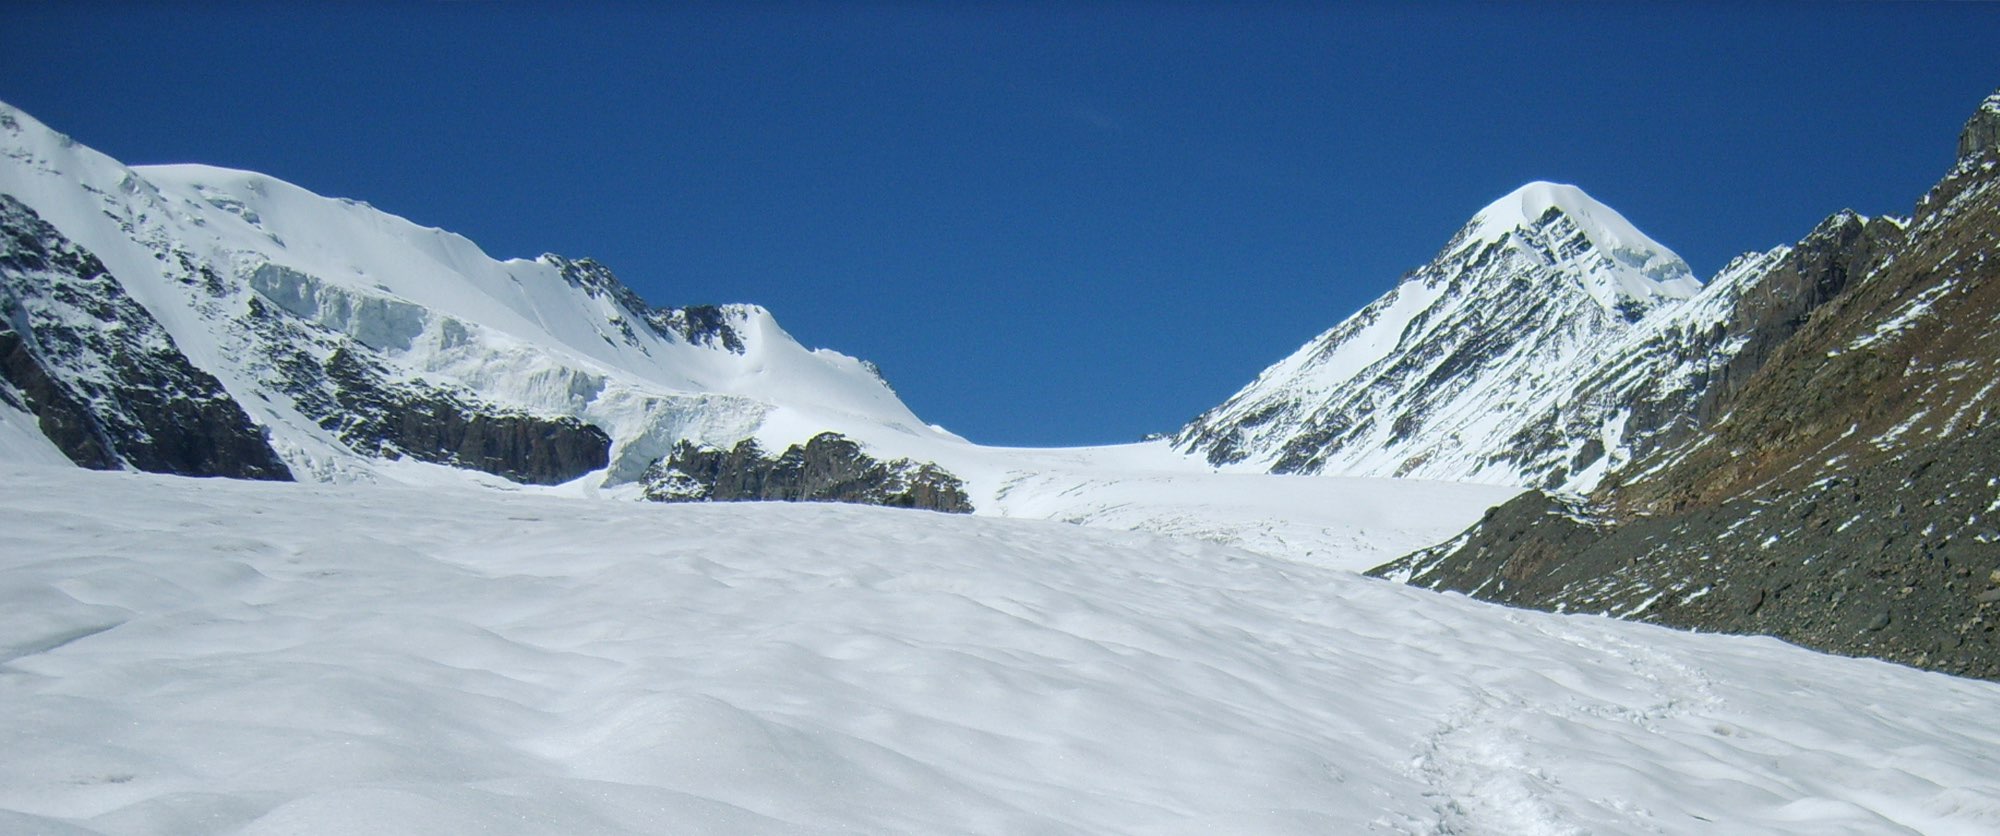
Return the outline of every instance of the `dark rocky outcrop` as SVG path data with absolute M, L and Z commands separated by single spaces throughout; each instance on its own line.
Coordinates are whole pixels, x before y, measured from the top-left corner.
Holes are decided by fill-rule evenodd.
M 1988 97 L 1961 130 L 1957 151 L 1957 159 L 1962 162 L 1971 161 L 1976 163 L 2000 154 L 2000 92 Z
M 1742 341 L 1716 370 L 1692 408 L 1690 427 L 1705 427 L 1726 412 L 1745 385 L 1805 323 L 1813 312 L 1834 298 L 1881 257 L 1901 243 L 1904 224 L 1889 218 L 1865 219 L 1851 211 L 1842 211 L 1826 219 L 1787 253 L 1774 268 L 1764 273 L 1737 299 L 1719 336 Z
M 194 366 L 151 314 L 125 292 L 96 257 L 71 241 L 10 195 L 0 195 L 0 375 L 53 443 L 78 465 L 99 470 L 129 467 L 148 472 L 287 481 L 293 477 L 264 434 L 215 377 Z
M 1553 599 L 1571 583 L 1596 578 L 1599 569 L 1581 565 L 1575 557 L 1600 543 L 1615 527 L 1593 515 L 1589 506 L 1578 497 L 1565 497 L 1541 491 L 1528 491 L 1500 506 L 1489 510 L 1478 524 L 1455 539 L 1371 570 L 1370 574 L 1442 590 L 1456 591 L 1510 604 L 1524 604 Z
M 933 464 L 900 459 L 885 462 L 866 455 L 858 444 L 836 433 L 819 433 L 803 445 L 792 445 L 776 456 L 766 455 L 754 440 L 745 440 L 726 450 L 683 442 L 667 458 L 656 463 L 645 475 L 646 497 L 658 501 L 739 501 L 766 500 L 844 502 L 962 513 L 973 511 L 961 480 Z
M 9 402 L 36 416 L 39 429 L 67 457 L 81 467 L 98 470 L 118 469 L 120 459 L 112 451 L 102 429 L 88 408 L 69 395 L 65 388 L 50 377 L 17 332 L 5 325 L 0 325 L 0 376 L 12 389 L 7 398 Z
M 250 343 L 260 355 L 250 366 L 276 392 L 289 397 L 297 409 L 355 452 L 372 457 L 413 460 L 481 471 L 526 484 L 559 484 L 607 466 L 611 439 L 603 430 L 569 416 L 539 416 L 485 402 L 470 392 L 397 377 L 379 359 L 381 355 L 361 336 L 333 330 L 261 294 L 247 298 L 247 310 L 235 324 L 255 337 Z
M 601 429 L 570 417 L 543 417 L 501 410 L 442 389 L 387 382 L 387 375 L 349 350 L 336 350 L 323 365 L 336 409 L 317 419 L 357 452 L 394 459 L 404 455 L 421 461 L 482 471 L 527 484 L 558 484 L 607 466 L 611 439 Z
M 1526 607 L 1604 613 L 1682 627 L 1772 635 L 1822 650 L 1877 657 L 1963 675 L 2000 679 L 2000 468 L 2000 179 L 2000 147 L 1987 139 L 1961 144 L 1965 155 L 1920 204 L 1908 225 L 1836 216 L 1799 247 L 1789 285 L 1801 298 L 1745 314 L 1778 321 L 1755 371 L 1732 383 L 1699 433 L 1637 462 L 1582 501 L 1530 494 L 1501 507 L 1459 538 L 1375 570 L 1376 574 Z M 1966 128 L 1969 137 L 2000 116 L 1999 95 Z M 1786 306 L 1811 311 L 1801 322 L 1786 321 Z

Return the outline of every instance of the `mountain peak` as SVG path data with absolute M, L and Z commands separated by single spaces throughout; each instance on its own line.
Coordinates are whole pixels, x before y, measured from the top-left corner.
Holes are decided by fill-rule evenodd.
M 1568 219 L 1591 245 L 1612 263 L 1616 288 L 1606 287 L 1602 303 L 1615 306 L 1618 297 L 1640 300 L 1688 298 L 1700 290 L 1701 285 L 1683 259 L 1629 222 L 1624 216 L 1573 185 L 1534 180 L 1486 206 L 1468 222 L 1458 240 L 1460 246 L 1494 244 L 1519 232 L 1543 229 L 1550 221 L 1552 212 Z
M 1620 250 L 1641 251 L 1666 256 L 1678 262 L 1678 256 L 1640 231 L 1617 211 L 1593 198 L 1577 186 L 1545 181 L 1535 181 L 1524 185 L 1480 210 L 1467 225 L 1468 237 L 1492 243 L 1514 230 L 1537 226 L 1552 209 L 1570 217 L 1597 248 L 1608 252 Z
M 1514 229 L 1529 226 L 1541 219 L 1552 208 L 1576 218 L 1586 218 L 1601 214 L 1623 223 L 1623 218 L 1574 185 L 1544 181 L 1532 181 L 1492 202 L 1475 214 L 1468 226 L 1474 236 L 1487 241 L 1495 241 Z

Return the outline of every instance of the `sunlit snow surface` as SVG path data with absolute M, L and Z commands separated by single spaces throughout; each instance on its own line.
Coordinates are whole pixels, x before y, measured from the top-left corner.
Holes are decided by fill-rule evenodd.
M 1513 487 L 1384 478 L 1218 473 L 1199 468 L 1158 441 L 1145 444 L 1063 450 L 973 448 L 938 451 L 936 457 L 967 476 L 975 493 L 996 484 L 990 496 L 980 492 L 975 502 L 980 514 L 1055 520 L 1094 527 L 1144 531 L 1182 539 L 1197 539 L 1240 547 L 1262 554 L 1361 572 L 1453 537 L 1519 492 Z
M 2000 686 L 1802 651 L 1770 640 L 1688 635 L 1640 625 L 1511 611 L 1216 545 L 1048 523 L 845 506 L 632 504 L 473 489 L 259 484 L 20 467 L 0 484 L 0 833 L 153 833 L 1295 833 L 1994 832 L 2000 829 Z

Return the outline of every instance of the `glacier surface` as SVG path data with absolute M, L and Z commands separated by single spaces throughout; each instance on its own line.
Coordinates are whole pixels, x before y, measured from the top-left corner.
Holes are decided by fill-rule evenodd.
M 0 831 L 39 833 L 1023 833 L 1990 833 L 2000 828 L 1999 685 L 1802 651 L 1769 639 L 1695 635 L 1593 617 L 1518 612 L 1214 544 L 1035 522 L 832 505 L 648 505 L 476 488 L 252 483 L 19 466 L 0 481 L 0 690 Z

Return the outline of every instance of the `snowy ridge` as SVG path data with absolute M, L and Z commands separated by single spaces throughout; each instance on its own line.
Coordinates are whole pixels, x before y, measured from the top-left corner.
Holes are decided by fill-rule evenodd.
M 126 167 L 49 129 L 17 110 L 0 104 L 0 193 L 11 194 L 104 262 L 111 275 L 161 323 L 192 364 L 216 376 L 271 434 L 272 444 L 300 479 L 374 479 L 406 468 L 359 452 L 312 407 L 313 393 L 297 372 L 345 350 L 385 376 L 369 385 L 395 386 L 500 412 L 576 419 L 602 428 L 615 439 L 604 481 L 628 481 L 680 437 L 726 443 L 760 433 L 781 444 L 804 439 L 804 430 L 841 429 L 861 435 L 932 434 L 864 363 L 834 352 L 805 350 L 763 309 L 743 304 L 710 309 L 650 309 L 596 265 L 557 258 L 495 260 L 462 236 L 422 226 L 354 201 L 325 198 L 267 175 L 199 165 Z

